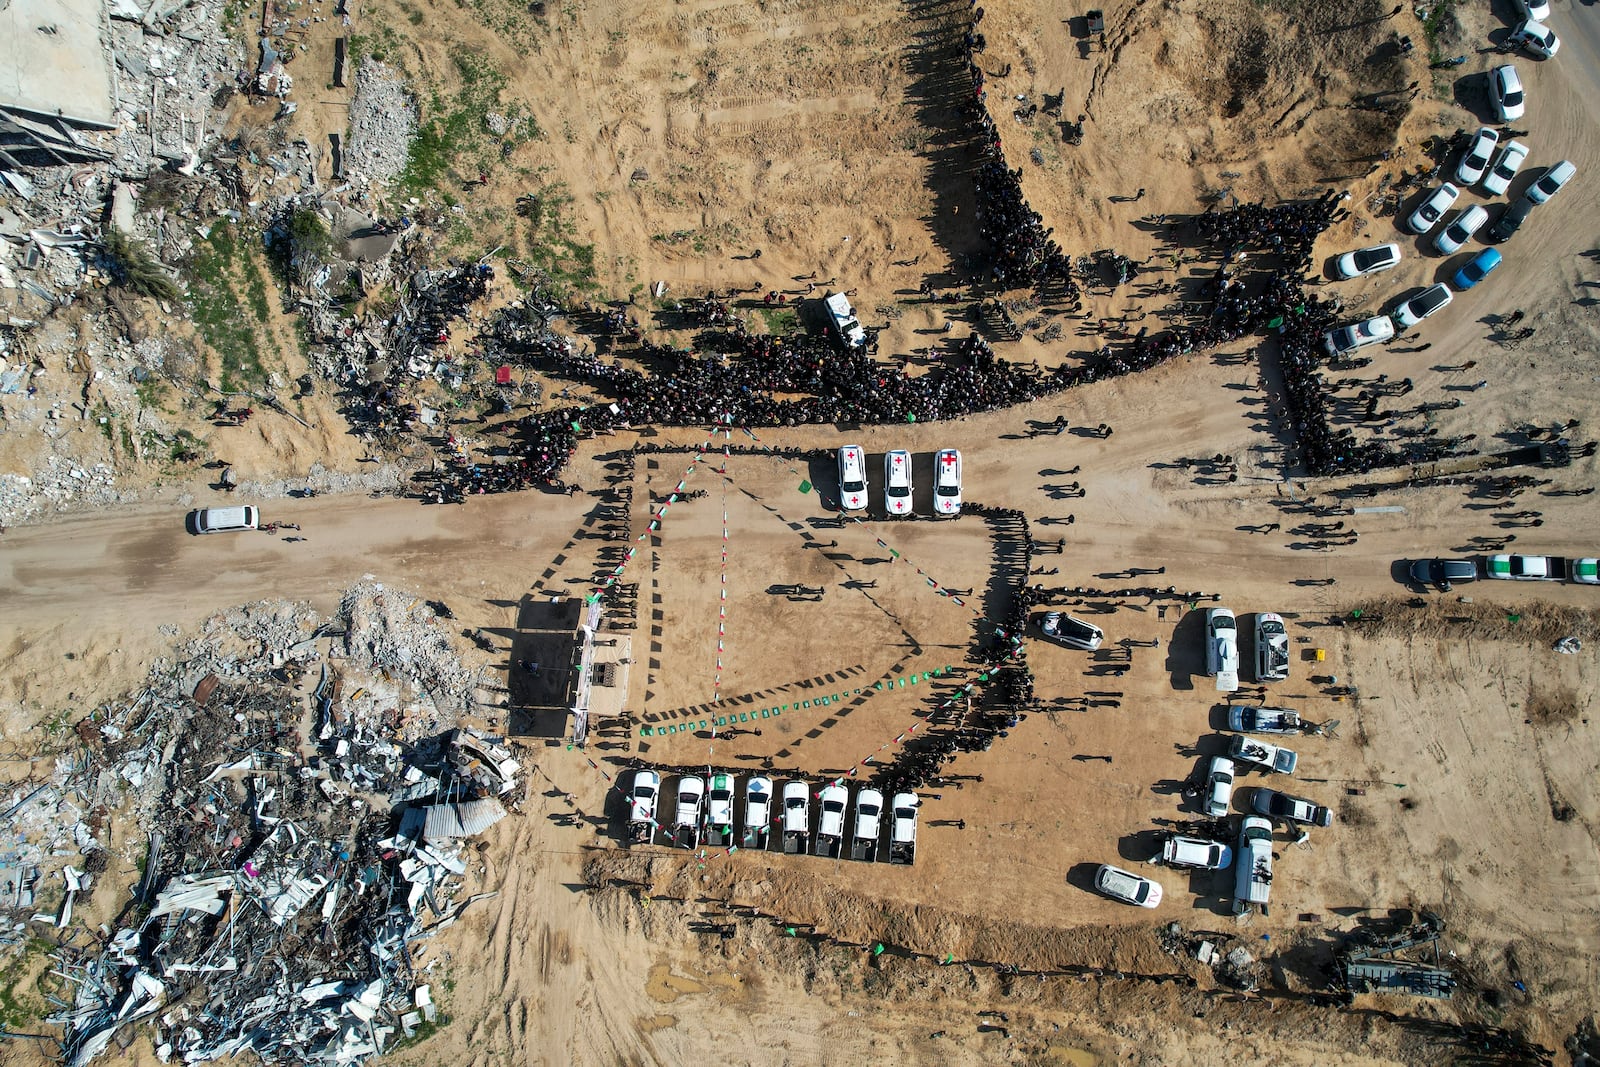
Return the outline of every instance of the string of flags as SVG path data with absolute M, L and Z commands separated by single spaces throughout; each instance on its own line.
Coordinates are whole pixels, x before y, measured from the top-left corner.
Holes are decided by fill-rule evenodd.
M 723 469 L 719 472 L 724 475 L 722 501 L 721 555 L 715 670 L 712 693 L 712 703 L 719 702 L 724 662 L 728 594 L 728 572 L 729 530 L 727 492 L 729 480 L 726 476 L 731 462 L 731 429 L 725 429 Z
M 639 545 L 645 543 L 651 534 L 660 530 L 664 516 L 672 504 L 676 503 L 685 489 L 689 478 L 695 472 L 714 442 L 717 430 L 714 426 L 704 443 L 696 448 L 694 458 L 668 498 L 653 512 L 646 531 L 635 538 L 635 544 L 627 549 L 622 558 L 611 571 L 585 598 L 586 602 L 592 604 L 598 601 L 605 591 L 614 586 L 637 554 Z

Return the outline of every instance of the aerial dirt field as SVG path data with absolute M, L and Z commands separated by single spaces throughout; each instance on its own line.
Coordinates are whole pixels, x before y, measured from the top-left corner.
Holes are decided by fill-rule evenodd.
M 1594 496 L 1600 461 L 1582 456 L 1513 500 L 1398 479 L 1297 477 L 1268 343 L 1254 338 L 1047 400 L 943 423 L 733 431 L 696 459 L 705 429 L 643 429 L 584 441 L 573 461 L 574 496 L 527 491 L 437 508 L 358 492 L 264 502 L 274 520 L 301 523 L 306 539 L 188 537 L 178 518 L 202 485 L 170 483 L 137 506 L 8 529 L 0 543 L 0 701 L 7 738 L 50 752 L 42 724 L 135 689 L 150 663 L 225 607 L 271 597 L 329 607 L 363 577 L 452 606 L 460 633 L 514 634 L 530 602 L 586 595 L 627 544 L 638 606 L 623 717 L 600 720 L 587 750 L 529 731 L 496 699 L 482 724 L 510 731 L 532 779 L 526 807 L 488 832 L 466 875 L 468 892 L 496 892 L 430 945 L 444 1027 L 384 1061 L 408 1065 L 815 1064 L 1512 1064 L 1592 1031 L 1600 986 L 1599 589 L 1486 580 L 1442 592 L 1409 585 L 1404 562 L 1471 553 L 1510 535 L 1512 552 L 1600 555 Z M 948 314 L 917 291 L 965 284 L 975 250 L 974 146 L 959 119 L 963 3 L 621 2 L 435 4 L 374 0 L 358 6 L 361 33 L 385 26 L 385 58 L 441 100 L 462 89 L 463 49 L 505 75 L 497 104 L 532 115 L 541 131 L 459 200 L 485 244 L 522 241 L 512 205 L 536 187 L 593 249 L 598 299 L 624 300 L 664 281 L 670 298 L 757 285 L 797 298 L 831 280 L 914 373 L 944 360 Z M 1431 71 L 1423 23 L 1385 2 L 1141 0 L 1108 6 L 1104 39 L 1087 35 L 1079 10 L 1034 0 L 987 0 L 981 59 L 998 128 L 1030 202 L 1073 257 L 1111 247 L 1172 282 L 1214 273 L 1215 263 L 1177 262 L 1150 217 L 1348 189 L 1350 215 L 1322 236 L 1313 268 L 1355 319 L 1455 270 L 1378 209 L 1396 177 L 1424 165 L 1423 139 L 1491 121 L 1482 82 L 1511 5 L 1461 5 L 1436 25 L 1437 56 L 1470 55 L 1464 67 Z M 1595 383 L 1600 34 L 1595 8 L 1561 1 L 1551 21 L 1565 42 L 1556 60 L 1516 59 L 1529 93 L 1530 167 L 1573 159 L 1579 177 L 1503 248 L 1508 264 L 1422 331 L 1423 347 L 1383 350 L 1341 398 L 1356 409 L 1377 372 L 1412 388 L 1404 404 L 1462 399 L 1425 417 L 1442 435 L 1477 433 L 1484 451 L 1528 443 L 1527 427 L 1579 420 L 1575 442 L 1600 425 Z M 1106 631 L 1098 653 L 1024 638 L 1037 704 L 987 750 L 959 754 L 923 798 L 917 863 L 908 867 L 758 851 L 623 845 L 629 763 L 682 772 L 863 783 L 981 670 L 977 654 L 1020 583 Z M 1269 784 L 1331 807 L 1334 821 L 1303 838 L 1279 823 L 1269 912 L 1232 915 L 1233 874 L 1151 866 L 1157 833 L 1203 817 L 1184 785 L 1227 748 L 1226 701 L 1204 674 L 1203 615 L 1212 603 L 1286 618 L 1291 676 L 1240 702 L 1294 708 L 1324 731 L 1286 741 L 1301 755 L 1293 781 L 1241 773 L 1232 811 Z M 1328 964 L 1347 935 L 1438 914 L 1455 998 L 1328 997 Z M 229 454 L 251 479 L 299 478 L 314 460 L 355 475 L 363 448 L 317 400 L 313 427 L 241 428 Z M 1097 349 L 1096 320 L 1159 318 L 1174 296 L 1094 292 L 1064 336 L 1041 340 L 1042 316 L 999 354 L 1054 367 Z M 1022 513 L 1038 546 L 989 513 L 931 519 L 930 455 L 960 448 L 967 503 Z M 836 524 L 833 449 L 864 446 L 874 508 Z M 884 452 L 904 448 L 916 456 L 915 520 L 879 519 Z M 1090 878 L 1108 862 L 1161 882 L 1164 901 L 1150 912 L 1095 895 Z M 84 909 L 110 922 L 138 875 L 136 843 L 119 838 L 120 856 Z M 1398 240 L 1404 260 L 1376 278 L 1332 282 L 1333 256 Z M 511 644 L 490 651 L 450 634 L 465 664 L 503 670 L 508 702 L 522 686 Z M 1230 983 L 1194 957 L 1198 940 L 1250 953 L 1249 983 Z M 1309 504 L 1346 504 L 1350 542 L 1316 547 Z M 732 738 L 702 721 L 839 694 L 842 700 L 752 720 Z M 604 507 L 624 508 L 626 541 L 597 533 Z M 1476 1044 L 1501 1029 L 1521 1035 L 1520 1052 Z M 38 1047 L 9 1043 L 0 1063 L 36 1063 Z M 142 1033 L 124 1055 L 136 1065 L 158 1062 Z M 1398 93 L 1394 110 L 1354 106 L 1370 93 Z M 680 481 L 701 495 L 654 514 Z M 753 329 L 783 328 L 775 309 L 754 307 Z M 1534 335 L 1515 341 L 1502 323 L 1516 309 Z M 298 117 L 319 137 L 333 107 Z M 1061 117 L 1026 109 L 1061 93 Z M 1082 145 L 1061 136 L 1082 115 Z

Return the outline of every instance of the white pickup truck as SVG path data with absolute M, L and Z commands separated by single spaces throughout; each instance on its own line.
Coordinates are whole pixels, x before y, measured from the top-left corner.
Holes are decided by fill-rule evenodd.
M 1228 711 L 1228 728 L 1237 732 L 1285 735 L 1299 734 L 1306 728 L 1297 711 L 1285 708 L 1255 707 L 1241 705 L 1231 705 Z
M 1258 907 L 1266 915 L 1272 877 L 1272 824 L 1265 818 L 1251 815 L 1243 820 L 1234 864 L 1235 876 L 1235 914 L 1243 914 L 1252 906 Z
M 1230 742 L 1229 755 L 1236 761 L 1241 761 L 1261 767 L 1272 773 L 1293 774 L 1297 766 L 1298 758 L 1296 751 L 1246 736 L 1234 736 Z
M 1574 582 L 1585 584 L 1600 584 L 1600 559 L 1506 554 L 1488 556 L 1485 563 L 1485 576 L 1492 579 L 1527 581 Z

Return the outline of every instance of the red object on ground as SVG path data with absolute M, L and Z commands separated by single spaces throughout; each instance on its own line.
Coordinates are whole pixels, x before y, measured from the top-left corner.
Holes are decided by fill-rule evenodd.
M 511 367 L 507 365 L 502 365 L 497 368 L 495 374 L 495 380 L 497 385 L 505 386 L 511 383 Z

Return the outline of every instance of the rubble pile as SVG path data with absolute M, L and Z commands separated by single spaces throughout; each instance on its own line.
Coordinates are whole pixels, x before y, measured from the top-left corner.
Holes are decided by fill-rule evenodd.
M 145 690 L 76 724 L 81 753 L 58 760 L 53 778 L 19 786 L 4 804 L 16 843 L 0 869 L 0 908 L 31 909 L 49 856 L 82 851 L 81 866 L 66 866 L 62 905 L 31 918 L 68 931 L 56 971 L 69 985 L 60 1013 L 66 1063 L 86 1064 L 116 1043 L 126 1049 L 138 1023 L 146 1023 L 161 1061 L 206 1062 L 250 1051 L 269 1063 L 355 1064 L 435 1020 L 426 941 L 481 896 L 464 895 L 469 861 L 462 840 L 487 829 L 521 803 L 520 766 L 501 741 L 459 724 L 473 677 L 454 657 L 429 605 L 369 582 L 352 590 L 334 620 L 292 603 L 260 603 L 215 616 L 174 660 L 156 663 Z M 84 950 L 71 927 L 72 902 L 107 865 L 97 821 L 129 805 L 148 839 L 143 875 L 117 925 Z M 434 699 L 408 702 L 400 688 L 409 685 Z
M 132 495 L 118 491 L 113 470 L 104 463 L 83 466 L 53 454 L 47 457 L 43 466 L 35 470 L 32 476 L 7 473 L 0 474 L 0 527 L 32 518 L 53 508 L 68 504 L 104 505 L 125 501 Z
M 453 721 L 472 707 L 479 678 L 461 664 L 444 629 L 438 625 L 435 607 L 427 602 L 369 581 L 353 587 L 344 598 L 340 614 L 349 621 L 344 650 L 353 666 L 391 678 L 402 677 L 429 699 L 439 714 Z
M 346 167 L 377 183 L 386 184 L 398 177 L 406 168 L 410 143 L 418 124 L 417 107 L 398 72 L 371 57 L 366 57 L 356 73 L 356 91 L 349 111 L 349 139 L 346 151 Z

